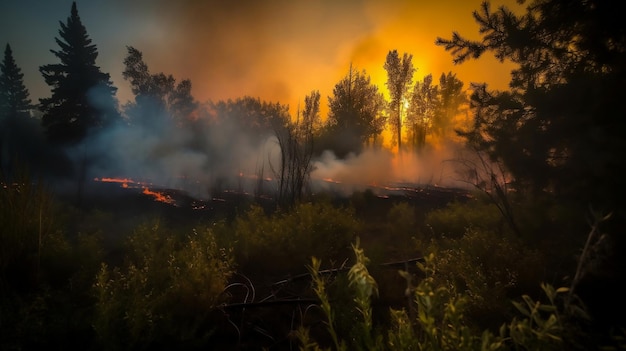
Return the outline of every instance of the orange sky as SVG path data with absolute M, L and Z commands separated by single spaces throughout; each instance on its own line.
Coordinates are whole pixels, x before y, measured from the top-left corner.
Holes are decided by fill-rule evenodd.
M 152 31 L 137 43 L 127 43 L 144 52 L 144 57 L 153 72 L 162 71 L 173 74 L 178 79 L 191 78 L 193 85 L 193 94 L 199 101 L 232 98 L 247 95 L 289 104 L 292 113 L 312 89 L 320 90 L 324 111 L 333 87 L 347 72 L 350 62 L 358 69 L 364 69 L 386 94 L 384 86 L 386 75 L 383 66 L 387 52 L 394 49 L 412 54 L 418 80 L 431 72 L 437 79 L 442 72 L 453 71 L 468 86 L 471 81 L 486 82 L 493 88 L 507 88 L 511 64 L 501 64 L 490 55 L 458 66 L 453 65 L 451 55 L 442 48 L 433 44 L 437 36 L 450 37 L 453 30 L 471 38 L 478 38 L 477 26 L 472 16 L 472 11 L 479 8 L 481 0 L 414 1 L 378 1 L 374 0 L 335 2 L 327 1 L 278 1 L 261 2 L 244 1 L 242 6 L 188 1 L 164 3 L 154 12 Z M 514 9 L 522 9 L 512 0 L 493 2 L 492 8 L 504 4 Z M 128 88 L 119 84 L 122 99 L 128 92 Z
M 431 72 L 437 79 L 442 72 L 453 71 L 468 86 L 471 81 L 488 82 L 492 88 L 506 88 L 511 66 L 500 64 L 490 56 L 455 67 L 449 53 L 433 44 L 437 36 L 448 37 L 455 30 L 466 36 L 478 38 L 477 26 L 471 12 L 480 7 L 481 0 L 263 0 L 222 1 L 218 0 L 109 0 L 105 1 L 77 0 L 79 14 L 100 54 L 96 62 L 104 72 L 110 73 L 121 104 L 132 98 L 129 85 L 122 77 L 126 46 L 133 46 L 144 53 L 144 58 L 153 73 L 163 72 L 181 80 L 187 78 L 192 79 L 194 96 L 200 101 L 234 98 L 249 95 L 266 100 L 290 104 L 292 114 L 312 89 L 321 90 L 323 115 L 334 85 L 347 73 L 350 64 L 367 71 L 385 94 L 386 73 L 383 68 L 386 54 L 393 49 L 412 54 L 417 71 L 415 78 L 420 79 Z M 0 44 L 11 43 L 17 64 L 22 68 L 27 86 L 34 101 L 50 94 L 38 70 L 40 65 L 59 62 L 49 49 L 59 50 L 53 39 L 58 36 L 59 21 L 65 22 L 70 13 L 71 1 L 41 2 L 37 0 L 1 0 L 0 5 Z M 514 0 L 493 0 L 492 9 L 503 4 L 514 9 L 522 9 Z

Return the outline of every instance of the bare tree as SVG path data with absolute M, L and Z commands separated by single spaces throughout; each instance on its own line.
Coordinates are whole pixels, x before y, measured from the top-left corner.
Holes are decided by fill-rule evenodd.
M 473 153 L 461 155 L 453 161 L 458 162 L 462 167 L 459 171 L 462 177 L 461 181 L 471 184 L 475 188 L 486 195 L 492 203 L 496 206 L 511 230 L 519 237 L 521 237 L 521 232 L 518 227 L 510 200 L 510 195 L 512 189 L 510 189 L 511 176 L 506 170 L 501 160 L 491 160 L 485 151 L 470 146 L 468 150 Z
M 311 171 L 311 160 L 313 153 L 315 124 L 319 115 L 319 104 L 320 96 L 318 91 L 312 91 L 310 95 L 305 97 L 305 107 L 301 116 L 299 109 L 295 121 L 291 121 L 287 115 L 282 118 L 272 118 L 272 123 L 279 148 L 279 164 L 277 169 L 270 163 L 272 169 L 278 182 L 277 201 L 280 206 L 290 207 L 302 200 L 306 192 Z

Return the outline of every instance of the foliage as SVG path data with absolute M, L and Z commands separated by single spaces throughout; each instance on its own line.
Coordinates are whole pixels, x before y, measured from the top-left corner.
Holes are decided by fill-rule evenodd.
M 424 77 L 422 81 L 416 81 L 410 99 L 410 103 L 407 112 L 407 117 L 405 121 L 409 128 L 409 145 L 418 150 L 422 149 L 425 145 L 427 135 L 431 130 L 437 109 L 439 95 L 439 87 L 432 84 L 432 75 L 430 74 Z
M 209 230 L 195 230 L 182 238 L 166 228 L 162 228 L 157 221 L 150 226 L 146 224 L 139 227 L 130 238 L 128 244 L 129 253 L 124 267 L 110 267 L 103 263 L 94 283 L 94 292 L 97 299 L 94 326 L 103 344 L 108 348 L 116 349 L 123 348 L 131 349 L 152 347 L 160 343 L 178 343 L 207 339 L 209 330 L 205 319 L 221 300 L 221 295 L 233 270 L 233 263 L 230 250 L 218 247 L 213 233 Z
M 417 150 L 422 150 L 426 143 L 426 136 L 441 138 L 448 138 L 448 134 L 457 123 L 455 119 L 462 110 L 462 108 L 467 101 L 466 93 L 463 89 L 463 82 L 458 79 L 451 71 L 446 74 L 442 73 L 439 80 L 439 85 L 433 84 L 433 79 L 432 74 L 425 75 L 422 81 L 416 81 L 409 99 L 408 108 L 404 122 L 408 128 L 408 137 L 409 145 Z
M 412 55 L 406 53 L 400 58 L 396 49 L 388 52 L 384 66 L 388 78 L 386 84 L 389 91 L 391 100 L 389 107 L 391 117 L 389 121 L 398 143 L 398 150 L 401 150 L 402 142 L 403 109 L 408 92 L 413 81 L 413 75 L 416 70 L 413 65 L 412 60 Z
M 474 125 L 462 134 L 471 146 L 487 153 L 492 161 L 500 161 L 513 174 L 517 189 L 525 189 L 529 192 L 553 191 L 567 201 L 611 208 L 622 207 L 623 201 L 613 190 L 620 187 L 626 170 L 622 153 L 626 128 L 624 121 L 624 82 L 626 49 L 623 27 L 613 16 L 619 8 L 617 2 L 594 1 L 570 2 L 537 0 L 530 3 L 525 12 L 518 15 L 503 6 L 492 12 L 487 1 L 473 14 L 480 27 L 481 40 L 477 41 L 467 40 L 455 32 L 450 39 L 438 39 L 437 43 L 452 52 L 456 63 L 479 57 L 486 52 L 492 52 L 499 60 L 510 60 L 519 67 L 511 72 L 510 91 L 489 91 L 484 84 L 474 86 L 471 102 L 475 115 Z
M 344 157 L 350 153 L 360 153 L 365 143 L 375 138 L 382 130 L 384 119 L 380 117 L 384 106 L 384 99 L 377 86 L 371 83 L 370 78 L 364 70 L 360 72 L 350 67 L 348 74 L 334 86 L 333 96 L 329 97 L 329 113 L 322 147 L 330 148 L 340 157 Z
M 112 84 L 109 74 L 103 73 L 95 64 L 98 53 L 95 45 L 91 44 L 91 40 L 78 14 L 75 1 L 73 2 L 70 16 L 65 23 L 61 22 L 60 37 L 55 39 L 61 50 L 50 50 L 62 63 L 42 65 L 39 69 L 46 82 L 52 89 L 52 97 L 40 99 L 41 109 L 44 114 L 42 120 L 44 126 L 51 141 L 61 143 L 73 143 L 81 141 L 92 129 L 97 129 L 118 119 L 117 104 L 115 97 L 116 88 Z
M 426 214 L 425 223 L 427 227 L 423 231 L 424 238 L 428 239 L 436 237 L 457 238 L 461 238 L 467 231 L 470 228 L 482 229 L 504 233 L 505 229 L 501 216 L 496 206 L 480 197 L 476 197 L 465 202 L 453 202 L 449 204 L 444 208 L 432 210 Z
M 23 79 L 23 75 L 20 68 L 16 65 L 10 45 L 7 43 L 4 53 L 4 58 L 0 66 L 0 119 L 21 117 L 29 114 L 29 111 L 32 107 L 28 91 L 24 85 Z
M 51 345 L 72 349 L 91 341 L 91 307 L 93 302 L 88 294 L 92 280 L 102 257 L 98 233 L 86 232 L 75 236 L 68 231 L 71 208 L 60 203 L 41 181 L 33 181 L 23 168 L 18 168 L 9 183 L 0 178 L 0 243 L 0 317 L 0 349 L 39 349 Z
M 466 93 L 463 89 L 463 82 L 458 79 L 454 73 L 448 72 L 447 74 L 442 73 L 439 79 L 439 104 L 433 120 L 433 130 L 435 134 L 443 138 L 450 129 L 455 117 L 462 111 L 462 107 L 467 103 L 467 98 Z
M 349 248 L 351 242 L 359 229 L 359 224 L 355 218 L 352 210 L 348 208 L 336 208 L 328 202 L 319 203 L 300 203 L 287 210 L 268 216 L 261 207 L 255 206 L 234 222 L 232 230 L 237 242 L 237 260 L 241 265 L 260 272 L 271 272 L 279 274 L 295 267 L 303 267 L 312 255 L 325 260 L 340 259 L 342 254 Z
M 405 202 L 399 202 L 392 206 L 387 214 L 387 222 L 390 226 L 389 230 L 388 232 L 398 236 L 398 240 L 405 242 L 413 236 L 417 231 L 417 220 L 414 208 L 409 204 Z
M 135 96 L 135 102 L 125 106 L 126 112 L 129 116 L 132 124 L 140 125 L 151 128 L 162 126 L 163 122 L 158 120 L 168 117 L 180 125 L 187 121 L 198 106 L 191 93 L 192 85 L 190 79 L 183 80 L 177 84 L 173 76 L 162 73 L 151 74 L 147 65 L 143 59 L 143 53 L 130 45 L 127 49 L 128 53 L 124 60 L 125 69 L 123 73 L 124 79 L 130 82 L 132 91 Z
M 340 339 L 336 329 L 336 314 L 330 302 L 326 287 L 326 283 L 319 273 L 321 261 L 312 256 L 312 263 L 308 268 L 312 278 L 314 292 L 320 300 L 320 306 L 326 319 L 327 331 L 331 338 L 335 350 L 383 350 L 383 337 L 374 327 L 372 317 L 371 298 L 378 295 L 378 288 L 376 282 L 367 269 L 367 264 L 369 260 L 360 246 L 358 237 L 356 243 L 351 246 L 355 256 L 355 262 L 348 272 L 348 281 L 353 295 L 354 310 L 359 316 L 352 328 L 351 338 Z M 303 349 L 309 349 L 316 350 L 320 348 L 317 342 L 310 340 L 307 327 L 301 326 L 296 336 L 303 345 Z
M 433 277 L 438 285 L 450 287 L 466 296 L 465 301 L 467 311 L 471 316 L 471 320 L 479 322 L 480 328 L 493 327 L 502 323 L 502 319 L 510 313 L 510 306 L 506 301 L 524 292 L 534 292 L 537 282 L 543 280 L 545 260 L 539 252 L 527 248 L 518 240 L 510 236 L 505 236 L 483 229 L 469 228 L 461 238 L 454 240 L 443 240 L 431 243 L 429 250 L 436 253 L 437 276 Z
M 335 325 L 337 317 L 329 298 L 324 279 L 318 273 L 320 261 L 314 258 L 309 269 L 313 278 L 314 290 L 320 301 L 320 306 L 326 319 L 326 327 L 335 350 L 353 349 L 358 350 L 451 350 L 560 350 L 579 346 L 566 319 L 567 310 L 564 304 L 567 288 L 555 289 L 547 284 L 540 285 L 548 301 L 545 303 L 534 300 L 527 295 L 522 295 L 522 301 L 512 302 L 518 314 L 501 325 L 497 335 L 486 329 L 480 331 L 469 324 L 466 318 L 469 297 L 452 286 L 440 284 L 438 261 L 432 253 L 417 267 L 423 272 L 423 277 L 419 284 L 407 293 L 414 296 L 417 312 L 413 313 L 411 309 L 390 310 L 390 326 L 383 330 L 374 328 L 370 319 L 371 298 L 377 292 L 377 285 L 365 267 L 367 260 L 358 242 L 352 247 L 357 259 L 348 276 L 355 304 L 355 309 L 361 316 L 354 327 L 356 333 L 349 337 L 337 333 Z M 318 342 L 312 338 L 307 327 L 301 326 L 295 334 L 301 345 L 301 350 L 321 350 Z M 408 277 L 407 272 L 400 271 L 401 275 Z M 585 314 L 579 307 L 579 313 Z

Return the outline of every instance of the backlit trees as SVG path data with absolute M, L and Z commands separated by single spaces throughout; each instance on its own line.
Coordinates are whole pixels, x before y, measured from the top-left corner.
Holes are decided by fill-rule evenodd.
M 152 128 L 163 127 L 163 123 L 169 118 L 181 124 L 188 120 L 198 106 L 191 93 L 192 85 L 190 80 L 182 80 L 177 85 L 174 76 L 161 73 L 154 74 L 149 71 L 148 65 L 144 61 L 142 52 L 133 47 L 127 47 L 128 53 L 124 60 L 125 69 L 122 76 L 130 83 L 132 92 L 135 96 L 135 101 L 125 105 L 125 111 L 130 120 L 131 124 Z
M 388 53 L 384 67 L 387 72 L 388 78 L 386 84 L 389 91 L 391 99 L 389 109 L 390 107 L 391 117 L 389 121 L 393 128 L 398 141 L 398 150 L 400 151 L 402 147 L 402 114 L 408 92 L 412 84 L 413 75 L 416 70 L 412 63 L 412 55 L 405 53 L 401 59 L 396 49 Z
M 378 87 L 370 82 L 370 78 L 365 71 L 359 72 L 351 67 L 347 75 L 339 82 L 335 86 L 333 90 L 333 96 L 329 97 L 329 111 L 327 131 L 330 135 L 330 142 L 338 156 L 342 157 L 351 152 L 358 153 L 362 150 L 364 143 L 380 132 L 380 115 L 384 106 L 384 100 L 382 94 L 378 91 Z

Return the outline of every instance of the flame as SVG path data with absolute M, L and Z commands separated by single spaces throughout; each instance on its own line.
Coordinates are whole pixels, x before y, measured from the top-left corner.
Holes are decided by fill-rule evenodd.
M 159 192 L 150 190 L 148 187 L 143 187 L 143 189 L 142 193 L 153 197 L 155 201 L 161 202 L 169 204 L 173 204 L 176 202 L 169 195 Z
M 173 205 L 175 205 L 175 200 L 170 196 L 166 194 L 156 191 L 151 190 L 147 185 L 151 183 L 136 181 L 129 178 L 123 178 L 107 177 L 97 178 L 97 177 L 93 180 L 99 182 L 114 183 L 118 183 L 123 188 L 137 188 L 141 187 L 143 194 L 148 195 L 153 197 L 155 201 L 161 202 Z
M 123 188 L 127 188 L 129 187 L 129 183 L 132 184 L 136 184 L 134 183 L 136 182 L 129 178 L 117 178 L 107 177 L 104 177 L 100 178 L 94 178 L 94 181 L 104 182 L 113 183 L 120 183 Z

